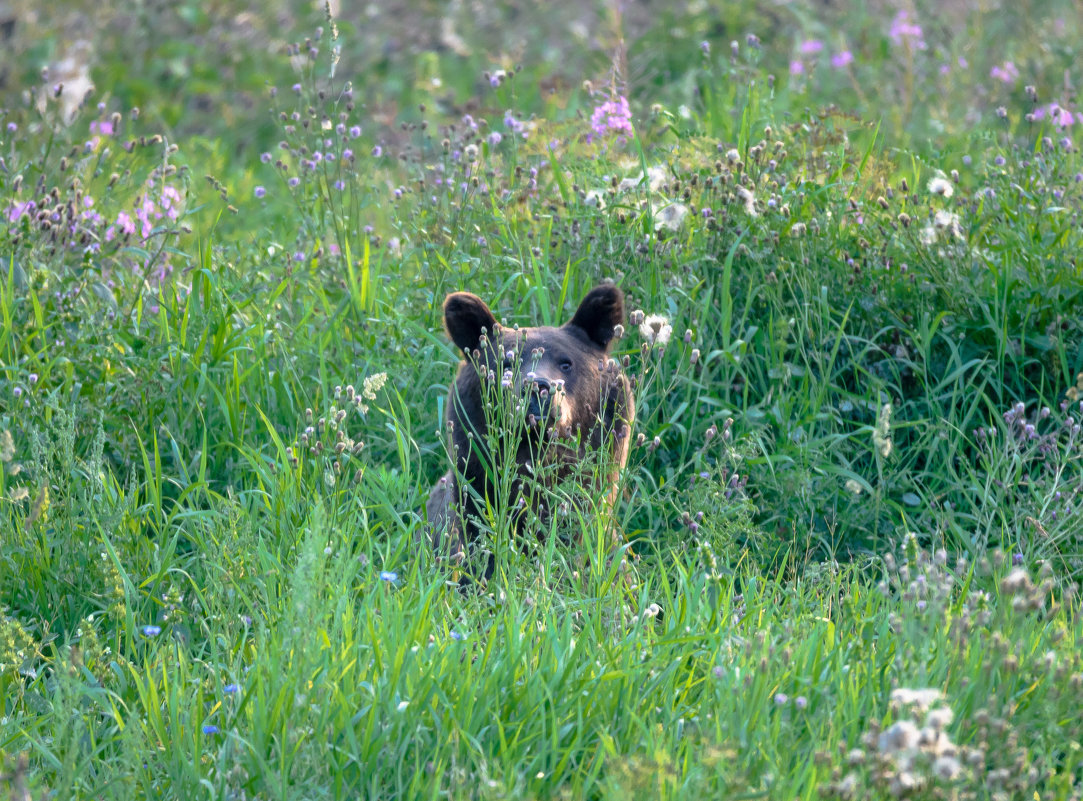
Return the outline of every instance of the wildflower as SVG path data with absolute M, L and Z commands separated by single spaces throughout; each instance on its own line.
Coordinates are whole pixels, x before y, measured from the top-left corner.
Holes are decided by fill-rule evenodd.
M 236 694 L 240 689 L 239 685 L 234 683 L 230 683 L 223 687 L 223 691 L 227 694 Z
M 934 216 L 933 223 L 937 231 L 947 233 L 956 239 L 963 239 L 963 234 L 960 223 L 960 219 L 957 214 L 943 210 L 938 210 Z
M 822 51 L 824 46 L 824 42 L 814 39 L 802 41 L 799 47 L 799 52 L 806 55 L 810 55 L 818 53 Z
M 937 758 L 932 765 L 932 771 L 938 778 L 944 781 L 951 781 L 957 778 L 961 772 L 962 768 L 958 760 L 954 757 L 945 755 Z
M 154 625 L 147 625 L 142 628 L 142 632 L 144 636 L 149 637 L 154 637 L 158 636 L 161 632 L 161 627 Z
M 672 327 L 667 318 L 661 315 L 650 315 L 643 320 L 639 327 L 641 335 L 646 341 L 648 345 L 662 347 L 667 344 L 672 334 Z
M 910 20 L 910 16 L 908 10 L 900 10 L 893 19 L 889 32 L 889 36 L 896 45 L 905 45 L 921 51 L 927 47 L 923 37 L 923 31 L 921 27 Z
M 891 403 L 883 405 L 878 416 L 877 422 L 873 434 L 873 443 L 881 457 L 885 459 L 889 457 L 892 451 L 893 444 L 890 435 L 890 419 L 892 408 Z
M 929 180 L 927 187 L 928 191 L 933 194 L 939 195 L 945 198 L 950 198 L 953 194 L 954 189 L 951 183 L 942 175 L 938 175 Z
M 856 479 L 850 478 L 845 483 L 845 488 L 855 496 L 860 495 L 863 490 L 862 485 Z
M 1003 65 L 994 65 L 991 70 L 990 77 L 1012 86 L 1019 78 L 1020 74 L 1018 69 L 1012 61 L 1005 61 Z
M 675 232 L 679 230 L 685 217 L 686 217 L 689 211 L 688 207 L 679 203 L 672 203 L 661 208 L 654 212 L 655 230 L 665 229 L 671 232 Z
M 799 60 L 791 60 L 789 70 L 791 75 L 796 76 L 803 74 L 805 70 L 804 64 Z
M 220 731 L 219 727 L 213 724 L 205 724 L 202 728 L 203 734 L 208 735 L 214 735 L 219 733 Z
M 930 711 L 926 718 L 926 726 L 936 731 L 941 731 L 953 720 L 953 714 L 951 709 L 946 707 L 942 707 Z
M 588 134 L 587 141 L 591 142 L 599 138 L 605 138 L 616 133 L 619 141 L 633 133 L 630 107 L 627 98 L 622 95 L 611 95 L 608 99 L 595 108 L 591 116 L 591 124 L 592 132 Z
M 453 630 L 449 633 L 451 638 L 456 641 L 461 641 L 465 639 L 465 635 L 463 633 Z
M 382 154 L 382 147 L 376 144 L 371 151 L 371 156 L 375 158 L 379 158 Z
M 388 377 L 386 372 L 381 372 L 369 376 L 364 379 L 362 390 L 363 397 L 369 400 L 376 400 L 376 394 L 386 383 Z
M 256 198 L 261 199 L 266 195 L 266 189 L 261 185 L 255 187 L 253 193 Z
M 395 583 L 398 579 L 398 573 L 394 571 L 381 571 L 379 575 L 380 580 L 389 583 Z
M 288 185 L 290 188 L 294 188 L 298 186 L 300 182 L 299 178 L 295 176 L 288 179 Z
M 739 185 L 736 190 L 738 196 L 741 200 L 746 213 L 752 216 L 756 216 L 755 202 L 754 193 L 745 187 Z
M 808 705 L 808 699 L 804 696 L 797 696 L 794 700 L 795 706 L 799 709 L 804 710 Z
M 837 69 L 842 69 L 849 65 L 854 61 L 854 57 L 851 51 L 847 50 L 844 50 L 832 56 L 831 61 L 832 66 Z
M 302 90 L 302 85 L 299 83 L 295 83 L 292 87 L 292 89 L 295 93 L 300 94 Z
M 785 704 L 789 701 L 789 697 L 784 693 L 777 693 L 774 697 L 775 704 L 780 706 Z
M 902 706 L 909 706 L 924 710 L 942 699 L 941 691 L 933 688 L 913 690 L 903 688 L 899 688 L 892 691 L 891 698 L 892 703 Z
M 914 750 L 918 746 L 920 739 L 920 731 L 912 721 L 902 720 L 896 722 L 880 734 L 878 740 L 878 748 L 881 754 L 889 755 Z

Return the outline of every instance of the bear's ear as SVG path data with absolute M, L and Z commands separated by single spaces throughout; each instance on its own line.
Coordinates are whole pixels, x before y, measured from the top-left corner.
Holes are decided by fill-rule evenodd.
M 615 285 L 602 285 L 591 290 L 581 302 L 573 318 L 568 325 L 576 327 L 585 332 L 589 339 L 603 349 L 607 349 L 614 335 L 614 328 L 624 322 L 623 294 Z
M 453 343 L 467 354 L 478 348 L 483 327 L 491 338 L 497 326 L 496 319 L 485 303 L 473 293 L 457 292 L 448 295 L 443 305 L 445 325 L 448 334 Z

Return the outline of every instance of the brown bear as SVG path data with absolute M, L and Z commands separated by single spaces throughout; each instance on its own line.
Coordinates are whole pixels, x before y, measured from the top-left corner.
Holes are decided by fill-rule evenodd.
M 565 511 L 570 505 L 555 490 L 569 481 L 579 485 L 608 514 L 617 498 L 619 473 L 627 461 L 635 410 L 631 384 L 609 352 L 624 320 L 623 294 L 615 285 L 600 285 L 586 294 L 569 323 L 559 327 L 507 328 L 499 325 L 489 307 L 475 295 L 461 291 L 448 295 L 443 305 L 445 326 L 450 339 L 464 354 L 447 403 L 447 446 L 454 465 L 433 488 L 426 506 L 430 541 L 439 556 L 462 562 L 480 544 L 482 532 L 502 511 L 512 518 L 512 531 L 523 535 L 528 521 L 540 539 L 548 529 L 554 502 Z M 492 551 L 483 570 L 487 579 L 493 571 Z

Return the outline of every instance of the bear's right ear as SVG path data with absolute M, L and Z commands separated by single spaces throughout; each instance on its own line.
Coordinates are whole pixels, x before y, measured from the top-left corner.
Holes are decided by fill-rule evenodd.
M 478 348 L 483 327 L 491 338 L 497 326 L 496 319 L 485 303 L 473 293 L 457 292 L 448 295 L 443 305 L 445 326 L 448 334 L 453 343 L 466 354 Z

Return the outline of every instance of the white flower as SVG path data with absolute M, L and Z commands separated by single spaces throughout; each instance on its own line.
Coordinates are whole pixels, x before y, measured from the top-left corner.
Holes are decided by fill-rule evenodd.
M 933 773 L 942 780 L 947 781 L 951 781 L 958 777 L 962 769 L 958 760 L 950 756 L 941 756 L 935 760 L 932 766 Z
M 891 701 L 900 706 L 912 706 L 922 710 L 928 709 L 933 704 L 942 699 L 942 693 L 936 689 L 919 689 L 915 690 L 900 688 L 891 691 Z
M 665 229 L 671 232 L 675 232 L 679 230 L 685 218 L 689 212 L 688 206 L 678 203 L 673 203 L 662 207 L 652 209 L 655 225 L 655 230 Z
M 386 372 L 380 372 L 364 378 L 362 394 L 367 400 L 375 400 L 377 392 L 385 385 L 388 376 Z
M 672 334 L 672 326 L 664 315 L 650 315 L 643 320 L 639 327 L 641 335 L 647 342 L 650 346 L 663 346 L 667 344 Z
M 606 207 L 604 193 L 595 189 L 588 192 L 584 199 L 584 204 L 588 206 L 595 207 L 603 211 Z
M 943 232 L 948 234 L 957 239 L 962 239 L 963 237 L 959 216 L 955 213 L 943 210 L 939 210 L 935 213 L 933 222 L 938 232 Z
M 746 212 L 751 216 L 757 216 L 755 205 L 755 200 L 753 192 L 741 185 L 736 186 L 736 192 L 742 203 Z
M 927 187 L 928 191 L 933 194 L 939 195 L 945 198 L 952 197 L 954 190 L 952 183 L 941 173 L 929 180 Z
M 880 753 L 887 755 L 910 751 L 917 748 L 920 740 L 920 732 L 918 728 L 912 721 L 902 720 L 895 723 L 879 735 L 878 746 Z
M 943 707 L 929 711 L 926 720 L 926 726 L 938 731 L 942 730 L 953 720 L 953 713 L 951 708 Z

